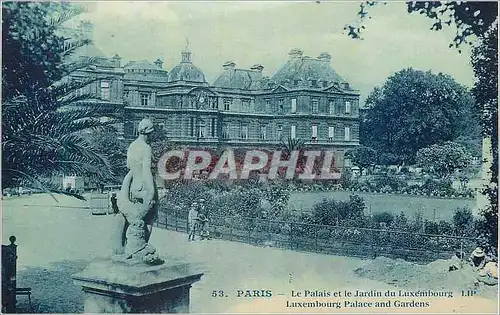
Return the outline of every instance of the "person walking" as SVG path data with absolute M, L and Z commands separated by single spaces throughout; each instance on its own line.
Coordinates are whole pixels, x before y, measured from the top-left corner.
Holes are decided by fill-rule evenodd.
M 188 226 L 189 232 L 188 241 L 194 241 L 195 239 L 195 235 L 198 223 L 198 204 L 197 202 L 193 202 L 190 208 L 188 215 Z
M 205 199 L 200 199 L 199 202 L 199 206 L 198 223 L 200 234 L 200 240 L 209 239 L 208 223 L 209 219 L 208 218 L 208 214 L 205 207 Z

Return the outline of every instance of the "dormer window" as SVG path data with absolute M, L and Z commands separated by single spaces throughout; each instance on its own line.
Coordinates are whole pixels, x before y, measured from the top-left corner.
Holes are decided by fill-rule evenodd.
M 323 81 L 323 86 L 324 88 L 328 87 L 328 81 Z
M 313 87 L 317 87 L 318 85 L 317 84 L 317 80 L 311 80 L 311 86 Z
M 300 80 L 299 82 L 299 80 L 294 80 L 294 84 L 295 86 L 299 85 Z

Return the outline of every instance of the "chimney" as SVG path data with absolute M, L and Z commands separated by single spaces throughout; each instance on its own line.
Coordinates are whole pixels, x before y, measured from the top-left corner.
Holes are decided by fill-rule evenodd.
M 162 69 L 163 61 L 159 58 L 158 57 L 154 63 L 156 65 L 160 68 Z
M 112 62 L 114 67 L 117 68 L 118 68 L 122 65 L 120 65 L 121 61 L 122 58 L 117 54 L 115 54 L 112 58 Z
M 302 57 L 303 53 L 303 51 L 299 49 L 295 48 L 296 49 L 292 49 L 289 53 L 289 55 L 288 53 L 290 59 L 297 59 L 301 57 Z
M 235 62 L 231 61 L 228 61 L 223 64 L 223 69 L 226 70 L 233 71 L 235 70 L 235 66 L 236 66 Z
M 258 72 L 262 72 L 264 68 L 265 67 L 260 64 L 257 64 L 253 65 L 250 69 L 250 70 Z
M 331 62 L 331 55 L 329 53 L 325 52 L 324 52 L 320 54 L 317 59 L 325 62 Z

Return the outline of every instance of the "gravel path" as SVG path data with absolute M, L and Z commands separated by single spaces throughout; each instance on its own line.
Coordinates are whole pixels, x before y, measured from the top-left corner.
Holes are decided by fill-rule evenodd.
M 355 270 L 367 266 L 371 261 L 354 258 L 297 252 L 275 248 L 267 248 L 219 240 L 188 242 L 185 234 L 155 228 L 151 242 L 165 258 L 171 257 L 200 264 L 205 272 L 201 281 L 193 285 L 191 292 L 191 311 L 195 313 L 244 312 L 304 312 L 304 309 L 286 309 L 286 300 L 290 298 L 290 290 L 378 290 L 397 289 L 394 285 L 384 283 L 383 279 L 373 280 L 355 275 Z M 18 240 L 18 286 L 31 286 L 33 290 L 33 301 L 37 312 L 68 313 L 83 311 L 81 289 L 72 284 L 70 276 L 84 268 L 88 262 L 96 257 L 108 256 L 106 231 L 112 220 L 112 216 L 92 216 L 88 210 L 73 208 L 58 208 L 42 206 L 54 202 L 49 196 L 40 195 L 3 200 L 3 240 L 14 234 Z M 483 310 L 493 314 L 497 308 L 496 302 L 475 296 L 466 303 L 455 301 L 433 301 L 433 308 L 425 311 L 470 312 L 479 310 L 476 305 L 481 305 Z M 237 289 L 252 290 L 268 289 L 273 291 L 273 299 L 245 299 L 236 297 Z M 70 198 L 58 197 L 59 205 L 85 206 L 85 204 Z M 231 296 L 227 298 L 211 298 L 213 290 L 223 290 Z M 28 306 L 23 297 L 19 297 L 20 310 Z M 394 308 L 385 311 L 394 312 L 403 310 Z M 348 311 L 352 313 L 353 309 L 343 309 L 339 312 Z M 319 310 L 306 309 L 311 312 Z

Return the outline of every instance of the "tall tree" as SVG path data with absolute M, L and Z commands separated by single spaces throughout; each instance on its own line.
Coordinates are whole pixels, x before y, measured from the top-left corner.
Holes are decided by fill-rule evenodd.
M 485 208 L 482 213 L 485 218 L 487 227 L 487 234 L 486 236 L 494 247 L 498 247 L 498 139 L 498 24 L 495 24 L 482 38 L 479 45 L 473 48 L 472 53 L 472 63 L 474 70 L 476 81 L 472 91 L 475 97 L 477 109 L 481 114 L 483 136 L 491 145 L 491 154 L 489 152 L 490 148 L 486 147 L 486 151 L 490 154 L 491 161 L 484 161 L 489 167 L 489 183 L 484 192 L 487 195 L 490 202 L 490 206 Z
M 347 158 L 351 159 L 352 163 L 360 168 L 361 174 L 365 168 L 371 167 L 377 164 L 377 153 L 373 148 L 367 147 L 361 145 L 353 149 L 348 150 L 346 153 Z
M 485 209 L 483 214 L 487 222 L 489 241 L 494 247 L 498 247 L 498 120 L 498 12 L 498 1 L 457 2 L 453 1 L 442 2 L 438 1 L 407 2 L 407 13 L 419 13 L 427 17 L 433 22 L 431 30 L 440 31 L 444 26 L 456 25 L 456 34 L 449 47 L 456 47 L 460 53 L 460 46 L 465 43 L 474 44 L 474 39 L 480 39 L 472 53 L 472 63 L 476 78 L 476 82 L 473 91 L 482 124 L 483 139 L 491 139 L 491 153 L 486 153 L 486 161 L 491 160 L 489 184 L 485 191 L 491 205 Z M 357 39 L 361 38 L 361 32 L 365 27 L 362 22 L 371 17 L 367 9 L 378 2 L 372 1 L 361 2 L 359 13 L 360 23 L 347 25 L 345 29 L 350 37 Z M 488 150 L 488 146 L 483 143 L 483 154 Z
M 474 128 L 473 109 L 473 100 L 471 95 L 451 77 L 447 75 L 420 71 L 409 68 L 398 72 L 391 76 L 381 88 L 375 88 L 366 101 L 367 110 L 362 125 L 362 144 L 372 147 L 377 151 L 401 156 L 406 162 L 413 162 L 416 152 L 420 149 L 439 142 L 450 141 L 462 135 L 467 135 L 477 133 Z
M 79 14 L 81 10 L 70 4 L 47 2 L 4 2 L 2 6 L 3 57 L 2 68 L 2 187 L 16 186 L 21 180 L 43 189 L 47 187 L 42 181 L 60 173 L 75 173 L 103 180 L 112 176 L 112 171 L 107 157 L 94 150 L 90 142 L 83 135 L 90 130 L 115 123 L 120 116 L 116 109 L 93 105 L 85 105 L 85 101 L 91 98 L 96 99 L 95 95 L 74 92 L 90 83 L 95 79 L 78 82 L 71 80 L 71 73 L 90 64 L 93 60 L 86 58 L 69 61 L 68 57 L 78 48 L 88 44 L 90 40 L 83 37 L 74 38 L 58 33 L 64 23 Z

